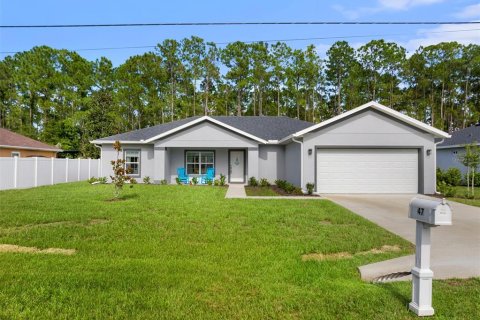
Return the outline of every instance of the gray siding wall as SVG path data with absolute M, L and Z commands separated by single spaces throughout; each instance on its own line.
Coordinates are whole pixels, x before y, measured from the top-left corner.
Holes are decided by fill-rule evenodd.
M 463 174 L 466 174 L 467 168 L 458 161 L 458 156 L 465 153 L 465 148 L 461 147 L 456 148 L 442 149 L 437 149 L 437 167 L 443 170 L 454 167 L 460 169 Z
M 196 148 L 240 148 L 257 147 L 259 142 L 243 137 L 238 134 L 222 128 L 211 123 L 204 122 L 195 126 L 179 132 L 156 142 L 155 143 L 155 147 L 173 147 Z
M 327 148 L 332 147 L 382 147 L 415 148 L 419 149 L 419 160 L 420 164 L 419 173 L 419 193 L 431 194 L 435 192 L 436 181 L 435 170 L 436 166 L 435 161 L 435 150 L 434 137 L 430 134 L 418 130 L 396 120 L 374 111 L 369 110 L 337 123 L 306 135 L 303 140 L 304 142 L 303 152 L 304 158 L 304 183 L 311 182 L 316 180 L 315 174 L 315 166 L 316 148 L 319 147 Z M 428 149 L 432 151 L 430 155 L 425 155 Z M 308 155 L 308 149 L 312 149 L 312 154 Z
M 284 179 L 295 185 L 303 188 L 305 186 L 301 186 L 301 169 L 300 165 L 301 161 L 301 148 L 300 144 L 295 142 L 291 142 L 285 146 Z
M 277 179 L 285 179 L 285 146 L 281 145 L 259 145 L 259 162 L 258 177 L 268 179 L 272 184 Z
M 135 177 L 138 183 L 143 183 L 143 177 L 149 176 L 153 181 L 154 177 L 154 149 L 153 145 L 146 145 L 124 144 L 122 146 L 123 150 L 133 149 L 137 150 L 141 150 L 140 169 L 140 177 Z M 109 176 L 113 175 L 112 165 L 111 165 L 110 161 L 117 159 L 117 152 L 113 148 L 113 144 L 103 144 L 101 152 L 101 175 L 106 177 L 110 180 Z M 120 157 L 124 157 L 121 154 Z

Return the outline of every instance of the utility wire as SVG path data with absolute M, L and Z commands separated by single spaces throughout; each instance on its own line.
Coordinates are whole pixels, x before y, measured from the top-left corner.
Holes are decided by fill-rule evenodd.
M 0 28 L 86 28 L 109 27 L 139 27 L 174 26 L 235 26 L 258 25 L 448 25 L 471 24 L 480 24 L 480 21 L 390 21 L 334 21 L 294 21 L 290 22 L 286 21 L 281 21 L 277 22 L 173 22 L 151 23 L 122 23 L 100 24 L 62 24 L 40 25 L 0 25 Z
M 379 34 L 361 35 L 339 36 L 318 37 L 304 38 L 275 39 L 266 40 L 262 40 L 240 41 L 246 43 L 255 43 L 262 42 L 266 43 L 277 42 L 308 41 L 315 40 L 342 39 L 356 38 L 375 37 L 385 37 L 394 36 L 411 35 L 411 33 L 396 33 L 392 34 Z M 73 51 L 94 51 L 111 50 L 134 49 L 140 49 L 153 48 L 158 47 L 155 45 L 147 45 L 143 46 L 133 46 L 111 47 L 90 48 L 72 49 L 69 50 Z M 450 33 L 463 32 L 476 31 L 480 31 L 480 29 L 463 29 L 461 30 L 433 31 L 429 31 L 419 32 L 416 34 L 433 34 Z M 1 54 L 13 54 L 18 53 L 23 51 L 4 51 L 0 53 Z M 230 42 L 216 42 L 215 45 L 227 45 L 235 42 L 234 40 Z

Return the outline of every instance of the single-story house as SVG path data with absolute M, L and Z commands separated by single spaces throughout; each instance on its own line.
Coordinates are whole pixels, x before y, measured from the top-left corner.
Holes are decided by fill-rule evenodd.
M 459 160 L 459 155 L 465 153 L 465 145 L 474 143 L 480 146 L 480 123 L 461 130 L 454 131 L 451 135 L 451 138 L 445 139 L 437 145 L 437 167 L 443 170 L 454 167 L 460 169 L 463 174 L 467 173 L 467 169 Z
M 62 151 L 61 149 L 30 138 L 11 131 L 4 128 L 0 128 L 0 157 L 42 157 L 55 158 L 58 152 Z
M 316 193 L 420 193 L 431 194 L 435 192 L 436 180 L 435 139 L 448 138 L 448 134 L 378 103 L 371 102 L 317 124 L 286 117 L 252 116 L 211 116 L 193 117 L 91 141 L 101 147 L 102 175 L 111 175 L 110 161 L 117 157 L 112 145 L 117 140 L 123 144 L 123 156 L 127 165 L 134 170 L 134 177 L 141 178 L 148 176 L 155 182 L 165 179 L 170 183 L 175 183 L 178 168 L 184 168 L 190 176 L 203 175 L 208 167 L 215 167 L 215 175 L 225 174 L 229 183 L 246 183 L 248 177 L 265 178 L 273 182 L 277 179 L 283 179 L 303 188 L 308 183 L 314 183 Z

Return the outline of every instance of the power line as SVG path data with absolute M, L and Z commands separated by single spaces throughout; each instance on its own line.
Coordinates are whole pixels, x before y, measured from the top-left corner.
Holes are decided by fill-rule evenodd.
M 343 39 L 357 38 L 376 37 L 383 37 L 396 36 L 411 35 L 411 33 L 396 33 L 392 34 L 377 34 L 361 35 L 339 36 L 318 37 L 302 38 L 276 39 L 262 40 L 240 41 L 246 43 L 255 43 L 262 42 L 266 43 L 275 42 L 282 42 L 303 41 L 320 40 Z M 134 49 L 139 49 L 154 48 L 158 45 L 146 45 L 144 46 L 133 46 L 111 47 L 90 48 L 70 49 L 72 51 L 96 51 L 111 50 Z M 461 30 L 431 31 L 418 32 L 417 34 L 431 34 L 454 33 L 459 32 L 480 31 L 480 29 L 463 29 Z M 0 53 L 1 54 L 13 54 L 18 53 L 23 51 L 4 51 Z M 230 42 L 216 42 L 215 45 L 226 45 L 236 42 L 232 41 Z
M 110 27 L 141 27 L 174 26 L 237 26 L 260 25 L 448 25 L 471 24 L 480 24 L 480 21 L 389 21 L 391 22 L 385 21 L 290 21 L 292 22 L 284 21 L 275 22 L 269 21 L 271 22 L 172 22 L 150 23 L 122 23 L 100 24 L 62 24 L 40 25 L 0 25 L 0 28 L 73 28 L 87 28 Z

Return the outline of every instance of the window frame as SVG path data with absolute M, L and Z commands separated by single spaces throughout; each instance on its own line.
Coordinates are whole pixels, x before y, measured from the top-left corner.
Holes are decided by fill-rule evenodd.
M 21 156 L 21 152 L 19 151 L 12 151 L 11 153 L 11 157 L 15 158 L 16 157 L 20 158 Z
M 133 177 L 140 177 L 141 175 L 141 149 L 123 149 L 123 153 L 124 167 L 125 173 L 127 169 L 127 164 L 133 164 L 137 163 L 138 165 L 138 173 L 136 174 L 127 174 L 128 176 Z M 138 152 L 138 162 L 127 162 L 126 159 L 126 153 L 133 151 Z
M 187 175 L 200 176 L 207 174 L 205 173 L 201 173 L 201 168 L 202 164 L 201 157 L 202 156 L 201 153 L 205 153 L 210 152 L 208 153 L 213 153 L 213 168 L 217 167 L 216 166 L 216 154 L 215 150 L 188 150 L 186 149 L 184 153 L 184 161 L 185 171 Z M 188 173 L 188 168 L 187 164 L 190 162 L 187 162 L 187 154 L 190 152 L 198 152 L 199 154 L 199 162 L 198 164 L 200 173 L 196 174 L 192 173 Z M 209 164 L 210 164 L 210 162 L 206 163 Z

